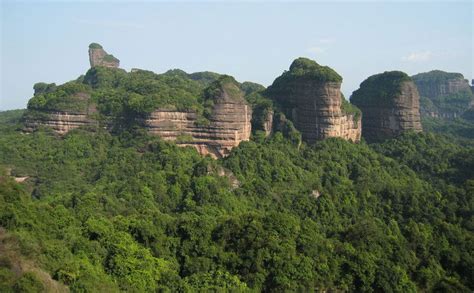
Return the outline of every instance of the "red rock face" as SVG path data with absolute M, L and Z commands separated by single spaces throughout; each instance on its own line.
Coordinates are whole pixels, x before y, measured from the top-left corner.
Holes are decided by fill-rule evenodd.
M 449 95 L 463 91 L 469 91 L 470 87 L 468 81 L 462 78 L 457 78 L 455 79 L 449 79 L 441 82 L 423 83 L 417 83 L 417 85 L 420 95 L 426 97 L 431 98 L 435 98 L 441 96 Z
M 424 81 L 416 83 L 420 96 L 428 98 L 430 100 L 437 100 L 437 98 L 454 94 L 460 94 L 469 95 L 472 91 L 467 79 L 461 78 L 454 78 L 445 80 L 428 82 Z M 439 107 L 434 104 L 432 106 L 421 103 L 421 115 L 431 117 L 447 119 L 454 119 L 461 116 L 467 109 L 474 107 L 474 98 L 470 102 L 454 101 L 447 102 L 453 107 L 446 108 L 441 106 Z
M 83 113 L 56 112 L 51 112 L 49 113 L 45 113 L 47 118 L 36 120 L 29 120 L 25 122 L 25 131 L 31 132 L 40 127 L 44 126 L 52 128 L 57 134 L 63 135 L 72 130 L 79 127 L 89 125 L 93 125 L 97 123 L 90 119 L 87 114 Z
M 295 107 L 286 113 L 291 112 L 291 119 L 294 123 L 296 128 L 301 132 L 303 140 L 310 143 L 330 137 L 339 137 L 356 142 L 360 140 L 361 134 L 361 121 L 359 116 L 356 120 L 353 115 L 343 113 L 341 109 L 341 94 L 340 89 L 341 83 L 337 82 L 296 81 L 286 87 L 292 90 L 284 96 L 276 98 L 281 101 L 290 100 Z
M 362 123 L 363 136 L 370 141 L 375 141 L 395 137 L 405 131 L 413 131 L 418 132 L 422 131 L 422 127 L 420 119 L 420 108 L 418 91 L 415 85 L 412 81 L 405 81 L 400 84 L 400 93 L 391 97 L 391 103 L 386 105 L 376 105 L 364 104 L 356 105 L 362 110 L 363 116 Z
M 151 113 L 148 119 L 145 120 L 145 126 L 151 134 L 157 135 L 166 140 L 174 141 L 181 146 L 191 146 L 197 149 L 200 154 L 204 155 L 208 154 L 215 158 L 220 158 L 228 155 L 232 148 L 238 146 L 240 142 L 249 140 L 251 132 L 251 116 L 252 112 L 250 106 L 242 101 L 222 100 L 214 106 L 209 124 L 205 126 L 197 124 L 197 114 L 194 112 L 182 112 L 159 109 Z
M 107 54 L 107 52 L 101 48 L 89 48 L 89 59 L 91 67 L 100 66 L 112 68 L 118 68 L 119 66 L 120 61 L 113 57 L 109 57 L 112 55 Z

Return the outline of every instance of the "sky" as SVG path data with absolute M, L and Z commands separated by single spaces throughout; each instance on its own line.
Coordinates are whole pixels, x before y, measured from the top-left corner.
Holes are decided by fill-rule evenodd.
M 258 1 L 173 2 L 87 1 L 19 1 L 0 0 L 0 26 L 1 35 L 0 110 L 25 108 L 33 93 L 33 85 L 37 82 L 54 82 L 58 84 L 75 79 L 89 69 L 88 46 L 91 42 L 100 43 L 106 51 L 119 58 L 123 69 L 139 68 L 161 73 L 177 67 L 187 72 L 210 71 L 232 75 L 239 81 L 252 81 L 268 86 L 298 57 L 307 57 L 336 70 L 343 78 L 342 90 L 347 98 L 370 75 L 391 70 L 401 70 L 411 75 L 436 69 L 462 73 L 469 81 L 474 77 L 473 1 L 334 1 L 330 2 Z

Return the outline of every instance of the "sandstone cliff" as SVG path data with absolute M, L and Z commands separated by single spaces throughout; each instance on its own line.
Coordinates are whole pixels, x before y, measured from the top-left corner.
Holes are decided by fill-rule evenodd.
M 362 110 L 362 134 L 367 141 L 376 141 L 394 137 L 405 131 L 423 131 L 420 120 L 419 99 L 419 95 L 416 86 L 409 76 L 402 72 L 392 71 L 372 76 L 362 82 L 359 89 L 355 91 L 351 97 L 351 102 L 357 106 Z
M 114 68 L 118 68 L 120 63 L 119 59 L 116 58 L 112 55 L 107 53 L 102 47 L 102 46 L 96 43 L 93 43 L 89 45 L 89 57 L 90 65 L 91 67 L 100 66 Z
M 31 132 L 36 130 L 40 127 L 49 127 L 58 134 L 63 135 L 72 130 L 79 127 L 84 126 L 91 125 L 95 125 L 97 122 L 93 120 L 85 113 L 56 112 L 44 112 L 39 115 L 33 118 L 25 119 L 25 126 L 24 131 Z
M 417 86 L 421 98 L 420 109 L 422 116 L 451 119 L 459 117 L 470 108 L 474 106 L 474 97 L 469 84 L 468 80 L 464 79 L 463 75 L 459 73 L 450 73 L 437 70 L 418 74 L 412 77 Z
M 285 72 L 282 76 L 278 77 L 268 89 L 265 94 L 279 104 L 285 115 L 291 119 L 297 129 L 301 132 L 303 140 L 310 143 L 330 137 L 339 137 L 353 141 L 359 141 L 361 134 L 361 123 L 360 112 L 354 107 L 349 105 L 343 106 L 344 101 L 340 89 L 342 79 L 335 71 L 328 67 L 322 66 L 311 60 L 304 58 L 299 58 L 294 61 L 290 67 L 290 70 Z
M 207 89 L 206 98 L 210 106 L 206 118 L 194 111 L 174 111 L 163 109 L 158 109 L 152 112 L 145 121 L 145 126 L 151 134 L 157 135 L 166 140 L 171 140 L 182 146 L 193 146 L 203 155 L 209 154 L 216 158 L 223 157 L 229 154 L 230 150 L 242 141 L 249 140 L 251 132 L 251 123 L 252 111 L 250 107 L 246 102 L 237 84 L 233 78 L 224 76 L 215 82 Z
M 29 106 L 23 118 L 25 126 L 24 131 L 31 132 L 36 130 L 40 127 L 50 127 L 57 133 L 62 135 L 73 129 L 83 126 L 92 125 L 96 125 L 98 122 L 91 118 L 92 114 L 97 112 L 94 104 L 90 102 L 90 94 L 83 92 L 79 92 L 65 97 L 60 97 L 67 103 L 67 107 L 63 104 L 59 107 L 56 105 L 43 105 L 41 108 L 34 105 L 35 98 L 41 99 L 41 93 L 39 97 L 36 96 L 30 100 Z M 54 95 L 54 91 L 50 93 Z

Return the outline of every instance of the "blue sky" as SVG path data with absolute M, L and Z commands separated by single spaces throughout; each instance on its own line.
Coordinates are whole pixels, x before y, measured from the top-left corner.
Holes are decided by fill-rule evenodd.
M 289 66 L 293 59 L 304 56 L 335 69 L 344 78 L 342 89 L 347 98 L 370 75 L 389 70 L 402 70 L 410 75 L 435 69 L 463 73 L 468 80 L 474 78 L 473 41 L 473 5 L 471 1 L 459 2 L 406 1 L 400 2 L 299 2 L 180 2 L 53 2 L 31 1 L 1 1 L 1 83 L 0 110 L 24 108 L 33 91 L 33 84 L 40 81 L 62 83 L 76 78 L 88 70 L 88 43 L 97 42 L 121 60 L 121 67 L 128 70 L 135 67 L 151 70 L 159 73 L 176 67 L 189 72 L 208 70 L 232 75 L 239 81 L 255 81 L 267 86 Z

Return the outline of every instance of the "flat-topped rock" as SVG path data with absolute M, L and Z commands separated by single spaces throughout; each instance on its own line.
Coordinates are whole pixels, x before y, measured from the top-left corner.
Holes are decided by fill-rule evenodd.
M 362 110 L 362 134 L 365 139 L 369 141 L 377 141 L 398 136 L 401 132 L 412 131 L 418 132 L 422 131 L 422 127 L 420 119 L 420 112 L 419 95 L 416 86 L 409 76 L 402 72 L 396 71 L 391 71 L 371 76 L 360 84 L 360 88 L 353 93 L 350 101 Z
M 303 140 L 310 143 L 330 137 L 339 137 L 353 141 L 360 141 L 361 129 L 360 114 L 359 110 L 349 104 L 343 97 L 340 90 L 342 77 L 329 67 L 320 65 L 313 61 L 305 58 L 298 58 L 291 64 L 290 69 L 277 78 L 274 82 L 268 89 L 265 94 L 282 106 L 286 116 L 292 120 L 296 128 L 301 132 Z
M 158 109 L 152 112 L 145 121 L 145 126 L 150 133 L 161 137 L 166 140 L 176 141 L 177 144 L 183 146 L 191 146 L 197 149 L 200 154 L 204 155 L 208 154 L 215 158 L 223 157 L 228 155 L 233 147 L 238 146 L 241 141 L 249 140 L 251 132 L 251 124 L 252 110 L 243 97 L 242 93 L 234 79 L 228 76 L 224 76 L 212 83 L 206 91 L 207 104 L 211 105 L 205 112 L 203 117 L 194 111 L 177 111 L 162 109 Z
M 421 116 L 452 119 L 462 116 L 465 111 L 467 111 L 474 106 L 474 95 L 467 79 L 460 73 L 450 73 L 438 70 L 417 74 L 412 77 L 417 86 L 420 96 Z

